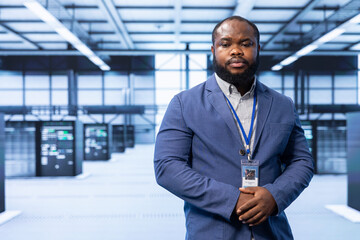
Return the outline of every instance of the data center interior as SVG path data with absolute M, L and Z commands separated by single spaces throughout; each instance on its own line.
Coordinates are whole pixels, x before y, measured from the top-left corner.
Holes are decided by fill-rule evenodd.
M 286 211 L 295 239 L 357 239 L 360 231 L 360 0 L 197 0 L 0 0 L 0 239 L 185 239 L 183 201 L 157 185 L 154 174 L 153 159 L 156 136 L 168 105 L 174 95 L 202 83 L 213 74 L 213 65 L 211 33 L 215 25 L 224 18 L 234 15 L 243 16 L 256 24 L 260 32 L 260 65 L 256 78 L 266 85 L 291 98 L 296 106 L 315 165 L 315 175 L 310 185 Z

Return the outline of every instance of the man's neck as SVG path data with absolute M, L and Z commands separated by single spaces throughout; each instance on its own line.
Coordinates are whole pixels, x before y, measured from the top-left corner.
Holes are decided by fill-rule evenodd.
M 254 78 L 255 80 L 254 76 L 251 81 L 247 81 L 240 84 L 233 84 L 237 89 L 239 93 L 240 93 L 242 97 L 243 96 L 249 91 L 250 91 L 251 88 L 254 82 Z

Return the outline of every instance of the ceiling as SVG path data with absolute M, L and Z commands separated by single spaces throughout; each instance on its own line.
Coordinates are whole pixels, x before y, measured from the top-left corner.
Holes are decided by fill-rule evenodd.
M 84 35 L 80 37 L 93 51 L 100 55 L 113 55 L 142 54 L 158 52 L 179 52 L 189 50 L 195 52 L 209 52 L 211 44 L 211 33 L 216 23 L 225 18 L 234 15 L 241 15 L 254 22 L 259 27 L 262 50 L 260 54 L 269 55 L 290 55 L 351 18 L 360 13 L 360 0 L 354 0 L 225 0 L 219 1 L 209 0 L 67 0 L 37 0 L 42 4 L 49 7 L 49 11 L 78 36 L 81 31 Z M 24 0 L 0 0 L 0 55 L 76 55 L 80 53 L 72 48 L 62 37 L 23 5 Z M 356 55 L 360 53 L 360 24 L 356 24 L 347 31 L 334 39 L 320 46 L 310 55 Z

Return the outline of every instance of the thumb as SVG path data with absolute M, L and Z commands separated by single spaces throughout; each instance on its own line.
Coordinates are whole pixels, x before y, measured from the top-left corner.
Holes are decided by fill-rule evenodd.
M 239 188 L 239 190 L 243 193 L 254 194 L 255 192 L 253 187 L 248 187 L 246 188 Z

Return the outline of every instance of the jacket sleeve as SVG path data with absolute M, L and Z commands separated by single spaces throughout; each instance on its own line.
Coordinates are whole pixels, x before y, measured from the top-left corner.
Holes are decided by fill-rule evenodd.
M 263 186 L 272 194 L 277 204 L 278 209 L 278 213 L 286 209 L 300 194 L 309 184 L 313 176 L 314 171 L 313 160 L 303 131 L 297 112 L 291 100 L 291 104 L 293 108 L 294 116 L 294 125 L 289 140 L 285 149 L 281 156 L 281 160 L 285 167 L 282 173 L 274 182 Z
M 206 211 L 220 215 L 229 221 L 234 208 L 237 202 L 240 192 L 237 188 L 231 185 L 220 182 L 200 174 L 191 167 L 191 149 L 192 145 L 193 131 L 187 127 L 184 119 L 182 106 L 179 97 L 175 96 L 170 103 L 164 117 L 156 140 L 154 162 L 155 173 L 158 184 L 182 199 L 191 204 Z

